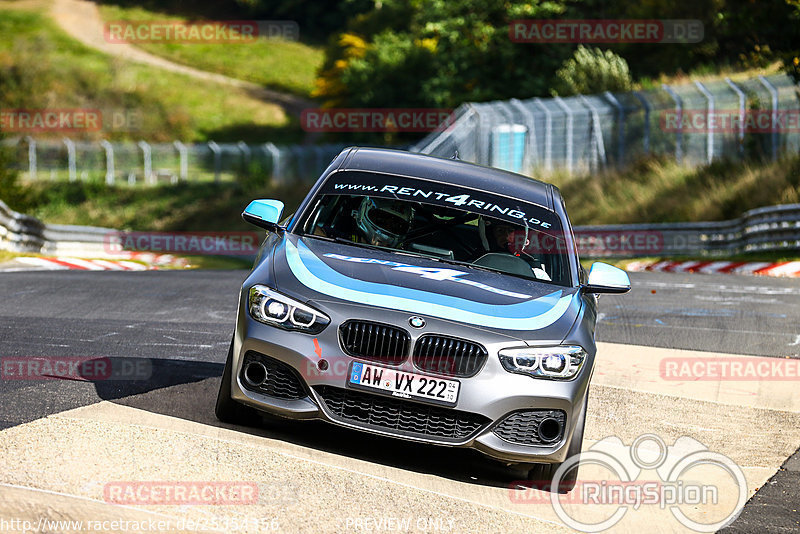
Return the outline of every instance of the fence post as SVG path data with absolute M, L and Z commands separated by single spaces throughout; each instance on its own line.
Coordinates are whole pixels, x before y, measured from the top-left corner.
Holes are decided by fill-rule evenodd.
M 533 113 L 519 100 L 515 98 L 509 102 L 524 116 L 528 128 L 528 132 L 526 146 L 524 154 L 523 167 L 526 174 L 529 174 L 533 168 L 533 160 L 538 165 L 541 163 L 538 155 L 538 149 L 536 145 L 537 140 L 536 136 L 535 121 Z
M 272 181 L 278 184 L 282 183 L 283 178 L 281 171 L 281 154 L 277 146 L 270 142 L 263 144 L 264 151 L 269 154 L 272 160 Z
M 739 101 L 739 130 L 738 134 L 739 144 L 738 149 L 740 156 L 744 157 L 744 143 L 746 103 L 746 95 L 729 77 L 725 77 L 725 81 L 733 91 L 737 94 Z
M 605 166 L 607 165 L 607 160 L 600 122 L 599 114 L 597 110 L 585 96 L 581 95 L 580 97 L 582 102 L 590 111 L 592 119 L 592 131 L 594 138 L 592 154 L 592 164 L 596 170 L 598 166 L 598 156 Z
M 219 183 L 221 179 L 220 175 L 221 171 L 221 151 L 217 143 L 213 141 L 209 141 L 207 145 L 213 153 L 214 157 L 214 179 L 215 183 Z
M 683 155 L 682 148 L 682 141 L 683 137 L 682 132 L 682 119 L 683 109 L 682 100 L 668 84 L 662 84 L 662 88 L 672 97 L 675 102 L 678 116 L 678 130 L 676 133 L 676 142 L 675 157 L 677 162 L 681 164 Z
M 143 155 L 143 162 L 144 182 L 150 184 L 155 183 L 154 177 L 152 171 L 152 154 L 150 145 L 146 141 L 141 140 L 137 144 L 142 151 Z
M 25 136 L 24 140 L 28 143 L 28 158 L 29 176 L 32 180 L 37 178 L 37 164 L 36 141 L 30 136 Z
M 625 113 L 623 107 L 619 101 L 610 91 L 606 91 L 604 95 L 617 110 L 617 141 L 618 145 L 617 150 L 617 154 L 618 166 L 621 166 L 624 160 L 625 146 L 624 147 L 625 139 Z
M 324 159 L 325 155 L 325 147 L 321 146 L 314 146 L 313 149 L 315 153 L 316 157 L 316 166 L 315 175 L 318 176 L 325 170 L 325 163 Z
M 63 141 L 66 146 L 68 155 L 68 171 L 69 181 L 73 182 L 77 180 L 76 165 L 76 151 L 75 144 L 72 140 L 68 138 L 64 138 Z
M 237 142 L 237 147 L 240 151 L 242 155 L 245 173 L 249 167 L 251 159 L 251 150 L 247 144 L 242 141 Z
M 713 128 L 709 128 L 709 126 L 712 122 L 711 118 L 715 109 L 715 100 L 713 94 L 699 81 L 694 81 L 695 85 L 706 98 L 707 100 L 707 105 L 706 126 L 708 131 L 706 132 L 707 138 L 707 162 L 711 164 L 714 154 L 714 139 Z
M 540 98 L 535 98 L 534 103 L 545 113 L 545 169 L 549 172 L 553 170 L 552 163 L 552 113 L 542 102 Z
M 178 141 L 174 141 L 173 145 L 179 153 L 179 176 L 180 180 L 184 181 L 188 181 L 188 149 L 182 142 Z
M 115 181 L 114 149 L 111 143 L 106 140 L 100 141 L 100 145 L 104 148 L 106 157 L 106 170 L 105 181 L 107 185 L 113 185 Z
M 295 166 L 297 174 L 296 179 L 300 181 L 300 183 L 307 183 L 309 180 L 309 175 L 311 174 L 308 169 L 306 154 L 306 145 L 295 145 L 290 148 L 290 152 L 293 156 L 296 162 Z
M 770 92 L 772 103 L 771 122 L 770 126 L 771 130 L 771 139 L 772 159 L 776 160 L 778 156 L 778 134 L 776 125 L 777 123 L 777 114 L 779 102 L 779 98 L 778 92 L 774 85 L 762 75 L 759 75 L 758 78 L 762 85 Z
M 645 111 L 644 123 L 645 125 L 643 137 L 643 147 L 646 155 L 650 153 L 650 118 L 651 108 L 650 104 L 641 92 L 634 90 L 633 94 L 641 103 Z
M 484 165 L 491 165 L 490 156 L 490 150 L 491 128 L 485 113 L 479 109 L 476 110 L 478 118 L 478 135 L 476 138 L 478 145 L 476 152 L 477 159 L 476 163 Z
M 567 118 L 566 139 L 566 147 L 567 169 L 569 174 L 572 174 L 573 170 L 573 142 L 574 138 L 573 133 L 573 112 L 565 102 L 560 97 L 556 96 L 554 99 L 556 103 L 564 112 Z

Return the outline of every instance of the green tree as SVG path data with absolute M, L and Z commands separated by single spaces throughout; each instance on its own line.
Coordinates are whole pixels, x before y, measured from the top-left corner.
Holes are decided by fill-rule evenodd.
M 573 57 L 567 60 L 557 72 L 553 93 L 562 96 L 569 96 L 579 94 L 589 94 L 600 93 L 605 91 L 620 92 L 631 90 L 633 85 L 627 62 L 621 57 L 609 50 L 604 51 L 597 48 L 589 48 L 579 45 Z
M 326 63 L 320 74 L 316 94 L 332 106 L 410 106 L 455 107 L 464 102 L 547 94 L 553 73 L 571 53 L 571 47 L 562 45 L 520 44 L 509 38 L 509 24 L 512 20 L 552 18 L 564 12 L 564 0 L 528 2 L 524 4 L 502 0 L 466 0 L 459 2 L 436 0 L 402 2 L 397 0 L 386 0 L 370 14 L 355 18 L 345 33 L 336 38 L 328 50 Z M 373 33 L 361 30 L 367 28 Z

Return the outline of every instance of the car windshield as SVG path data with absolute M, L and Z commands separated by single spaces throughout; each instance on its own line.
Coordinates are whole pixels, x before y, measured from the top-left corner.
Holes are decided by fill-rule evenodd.
M 453 191 L 425 197 L 425 190 L 408 187 L 387 186 L 385 191 L 374 191 L 369 194 L 340 194 L 341 190 L 328 186 L 315 198 L 307 215 L 299 224 L 300 234 L 357 245 L 423 256 L 439 261 L 499 272 L 547 283 L 567 286 L 571 284 L 569 256 L 565 235 L 558 218 L 553 212 L 539 206 L 484 193 Z

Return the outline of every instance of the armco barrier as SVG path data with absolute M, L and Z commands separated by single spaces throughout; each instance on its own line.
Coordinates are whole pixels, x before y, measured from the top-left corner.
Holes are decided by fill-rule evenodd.
M 598 258 L 663 257 L 685 256 L 694 258 L 721 257 L 754 252 L 783 252 L 800 251 L 800 203 L 759 208 L 747 211 L 738 219 L 716 222 L 629 224 L 624 225 L 578 226 L 574 228 L 581 256 Z M 87 257 L 104 257 L 108 255 L 104 239 L 112 229 L 98 227 L 60 225 L 46 225 L 33 217 L 15 212 L 0 200 L 0 249 L 21 252 L 80 255 Z
M 747 211 L 738 219 L 717 222 L 636 224 L 593 226 L 578 226 L 574 228 L 581 256 L 589 257 L 636 257 L 649 256 L 672 257 L 678 256 L 697 257 L 721 257 L 754 252 L 779 252 L 800 251 L 800 203 L 759 208 Z
M 22 214 L 11 209 L 0 199 L 0 249 L 16 252 L 37 252 L 41 250 L 45 243 L 44 231 L 45 225 L 36 218 Z

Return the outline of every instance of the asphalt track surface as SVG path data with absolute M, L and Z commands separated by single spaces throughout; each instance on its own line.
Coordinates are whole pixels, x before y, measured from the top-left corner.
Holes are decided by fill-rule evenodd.
M 303 495 L 305 519 L 281 524 L 281 530 L 370 531 L 362 524 L 340 518 L 317 519 L 336 509 L 337 477 L 363 469 L 368 474 L 357 482 L 341 480 L 341 485 L 358 484 L 364 500 L 378 491 L 409 500 L 408 509 L 397 505 L 396 516 L 410 511 L 427 514 L 420 530 L 448 532 L 448 519 L 457 523 L 450 531 L 489 531 L 501 527 L 511 532 L 559 528 L 546 514 L 534 521 L 518 514 L 510 524 L 495 496 L 481 497 L 492 489 L 508 487 L 508 468 L 487 461 L 472 451 L 435 448 L 369 436 L 320 423 L 290 423 L 249 428 L 224 426 L 213 419 L 213 402 L 233 328 L 238 288 L 247 273 L 240 271 L 190 271 L 106 272 L 44 271 L 0 273 L 0 354 L 1 358 L 68 357 L 111 358 L 115 365 L 146 360 L 153 373 L 147 380 L 101 381 L 42 380 L 36 381 L 0 380 L 0 459 L 5 461 L 0 488 L 8 502 L 24 502 L 31 487 L 54 492 L 50 500 L 71 499 L 79 490 L 66 491 L 69 484 L 42 486 L 34 471 L 48 472 L 40 458 L 15 461 L 21 450 L 50 446 L 37 440 L 54 440 L 69 449 L 68 458 L 82 454 L 91 459 L 94 439 L 111 448 L 109 431 L 129 417 L 141 418 L 143 428 L 180 431 L 190 443 L 195 436 L 225 433 L 225 440 L 242 440 L 243 448 L 264 443 L 290 458 L 300 457 L 319 465 L 295 476 L 317 476 L 331 465 L 339 470 L 324 477 L 318 494 Z M 800 281 L 725 275 L 688 275 L 664 273 L 630 273 L 634 289 L 626 296 L 601 296 L 597 340 L 631 347 L 632 357 L 648 358 L 639 347 L 785 358 L 800 357 Z M 667 436 L 685 399 L 687 417 L 696 409 L 728 424 L 756 432 L 762 426 L 778 433 L 768 440 L 777 448 L 763 454 L 771 460 L 753 468 L 754 480 L 765 481 L 728 532 L 789 532 L 797 530 L 800 480 L 798 455 L 791 456 L 800 444 L 800 410 L 779 407 L 768 413 L 759 398 L 744 407 L 694 396 L 663 397 L 664 391 L 644 385 L 619 386 L 607 380 L 597 387 L 596 414 L 596 435 L 637 436 L 650 419 Z M 476 525 L 447 499 L 460 492 L 459 499 L 478 502 L 484 513 Z M 183 479 L 193 480 L 192 459 L 184 457 Z M 742 436 L 705 435 L 707 441 L 723 443 Z M 154 448 L 153 459 L 175 444 L 167 440 Z M 426 506 L 410 506 L 420 498 L 412 490 L 424 488 Z M 109 474 L 94 472 L 95 480 L 108 480 Z M 288 508 L 299 498 L 285 496 Z M 642 414 L 622 414 L 625 406 Z M 68 479 L 75 466 L 58 476 Z M 71 445 L 58 442 L 73 435 Z M 287 485 L 278 478 L 271 487 Z M 109 513 L 90 507 L 88 513 Z M 382 481 L 400 486 L 381 487 Z M 285 458 L 273 466 L 279 471 Z

